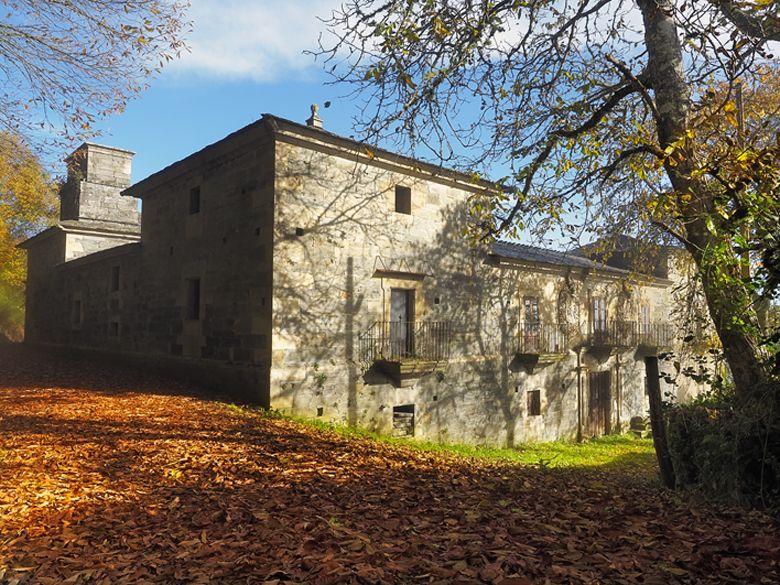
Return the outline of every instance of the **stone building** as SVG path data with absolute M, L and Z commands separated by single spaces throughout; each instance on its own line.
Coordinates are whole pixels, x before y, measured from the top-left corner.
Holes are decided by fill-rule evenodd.
M 71 156 L 58 224 L 28 240 L 27 341 L 106 352 L 191 377 L 234 397 L 276 409 L 429 440 L 511 445 L 523 441 L 585 437 L 625 429 L 630 418 L 647 413 L 643 358 L 670 347 L 676 334 L 669 324 L 673 279 L 664 259 L 644 273 L 572 254 L 501 241 L 488 249 L 471 247 L 463 236 L 471 197 L 491 188 L 457 172 L 366 146 L 323 130 L 315 113 L 306 125 L 269 115 L 131 186 L 131 151 L 86 143 Z

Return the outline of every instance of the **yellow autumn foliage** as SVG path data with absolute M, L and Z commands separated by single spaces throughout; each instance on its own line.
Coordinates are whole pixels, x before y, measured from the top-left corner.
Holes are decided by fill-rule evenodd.
M 16 248 L 17 244 L 52 222 L 56 211 L 56 185 L 35 154 L 21 138 L 7 133 L 0 133 L 0 337 L 17 338 L 21 335 L 26 264 L 24 251 Z

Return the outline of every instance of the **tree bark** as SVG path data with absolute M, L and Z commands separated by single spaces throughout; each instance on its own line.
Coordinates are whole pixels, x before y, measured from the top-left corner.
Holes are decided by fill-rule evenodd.
M 764 378 L 764 374 L 757 345 L 746 327 L 735 324 L 732 317 L 737 314 L 749 325 L 756 321 L 750 295 L 743 285 L 735 285 L 726 291 L 707 269 L 705 254 L 714 244 L 726 244 L 708 229 L 704 219 L 714 215 L 714 203 L 712 193 L 702 181 L 691 179 L 693 148 L 686 138 L 690 112 L 690 87 L 684 73 L 682 49 L 673 15 L 673 6 L 670 0 L 636 0 L 643 17 L 648 60 L 647 73 L 651 79 L 657 113 L 656 126 L 659 143 L 662 150 L 674 144 L 680 154 L 673 163 L 667 161 L 665 169 L 677 196 L 678 207 L 684 220 L 688 251 L 692 254 L 702 277 L 703 289 L 714 325 L 724 349 L 724 356 L 730 368 L 738 396 L 749 396 Z
M 659 465 L 660 476 L 663 486 L 670 488 L 675 488 L 676 480 L 667 441 L 665 424 L 663 419 L 658 358 L 654 356 L 645 357 L 645 362 L 651 426 L 654 445 Z

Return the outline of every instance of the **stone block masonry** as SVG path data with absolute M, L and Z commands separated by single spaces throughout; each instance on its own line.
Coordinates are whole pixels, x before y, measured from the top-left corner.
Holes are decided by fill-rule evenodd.
M 69 175 L 61 194 L 61 219 L 58 225 L 25 242 L 29 265 L 27 335 L 29 342 L 100 351 L 195 379 L 235 398 L 299 414 L 427 440 L 509 445 L 525 441 L 580 437 L 621 429 L 647 409 L 640 346 L 597 348 L 575 333 L 592 331 L 594 305 L 614 319 L 668 321 L 670 281 L 650 275 L 638 275 L 580 258 L 577 262 L 549 251 L 510 246 L 473 248 L 464 238 L 472 196 L 494 187 L 458 173 L 359 144 L 312 125 L 307 126 L 266 115 L 260 120 L 130 186 L 131 151 L 86 143 L 68 159 Z M 528 323 L 570 338 L 550 355 L 528 355 Z

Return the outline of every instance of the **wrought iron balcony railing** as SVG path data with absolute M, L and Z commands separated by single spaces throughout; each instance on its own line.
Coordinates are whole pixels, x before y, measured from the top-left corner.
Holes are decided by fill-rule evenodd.
M 671 347 L 675 338 L 675 327 L 669 323 L 638 323 L 638 341 L 640 345 L 657 348 L 662 348 Z
M 359 338 L 359 357 L 361 362 L 368 364 L 378 361 L 388 361 L 393 362 L 406 360 L 441 361 L 449 358 L 452 334 L 450 322 L 381 321 L 376 321 Z
M 592 347 L 634 347 L 638 345 L 637 330 L 637 323 L 633 321 L 616 320 L 604 321 L 599 321 L 591 322 L 588 338 L 588 345 Z
M 518 353 L 528 355 L 559 354 L 565 353 L 570 349 L 571 335 L 566 332 L 565 328 L 556 323 L 526 322 L 521 322 L 519 328 Z
M 674 339 L 674 329 L 672 325 L 667 323 L 638 323 L 633 321 L 615 320 L 608 321 L 598 321 L 591 323 L 588 338 L 588 345 L 595 347 L 621 347 L 626 348 L 642 346 L 658 348 L 671 346 Z

